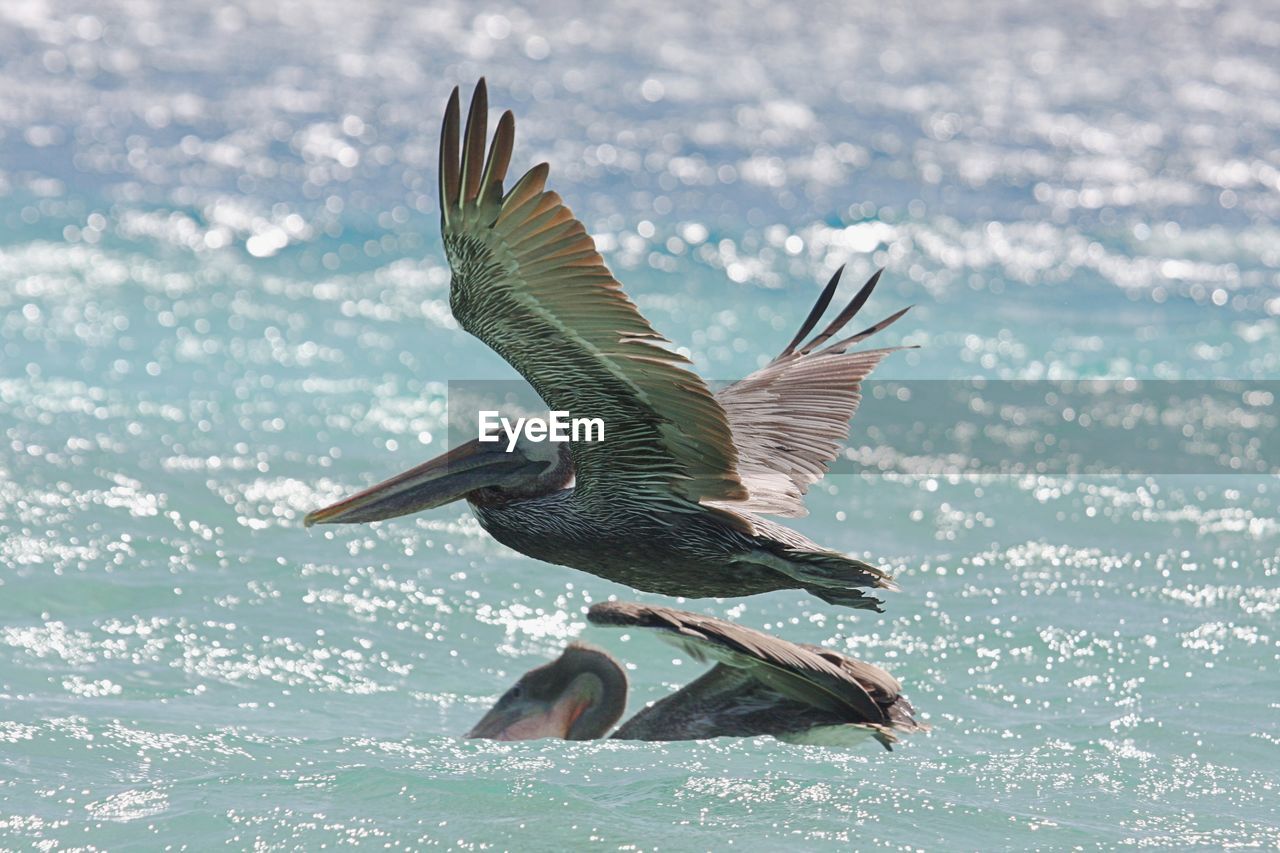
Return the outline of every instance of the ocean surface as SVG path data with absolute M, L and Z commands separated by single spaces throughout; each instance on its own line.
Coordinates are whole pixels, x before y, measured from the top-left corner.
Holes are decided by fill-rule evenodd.
M 1280 24 L 1267 2 L 885 3 L 402 3 L 5 0 L 0 6 L 0 848 L 617 850 L 946 849 L 1275 846 L 1280 843 L 1280 573 L 1275 394 L 1280 392 Z M 487 537 L 461 504 L 373 526 L 304 530 L 306 511 L 445 450 L 448 382 L 513 378 L 512 370 L 452 321 L 435 204 L 437 123 L 450 88 L 487 76 L 492 106 L 517 112 L 516 170 L 542 160 L 644 313 L 712 379 L 740 378 L 784 346 L 832 270 L 848 262 L 847 289 L 886 266 L 869 315 L 916 306 L 882 341 L 919 345 L 884 362 L 853 426 L 850 456 L 809 497 L 808 536 L 894 569 L 901 587 L 880 614 L 842 610 L 795 591 L 726 600 L 672 602 L 518 555 Z M 463 741 L 460 737 L 509 683 L 577 637 L 607 647 L 631 666 L 633 710 L 697 676 L 701 667 L 651 637 L 586 627 L 585 608 L 608 597 L 664 601 L 851 653 L 889 669 L 933 728 L 894 749 L 792 746 L 766 738 L 666 744 Z M 892 408 L 919 387 L 1026 380 L 1014 400 L 895 424 Z M 1064 380 L 1135 378 L 1156 401 L 1127 422 L 1113 386 L 1067 418 L 1051 396 Z M 1068 426 L 1096 436 L 1097 465 L 1035 465 Z M 1115 437 L 1157 425 L 1175 440 L 1135 462 L 1103 453 Z

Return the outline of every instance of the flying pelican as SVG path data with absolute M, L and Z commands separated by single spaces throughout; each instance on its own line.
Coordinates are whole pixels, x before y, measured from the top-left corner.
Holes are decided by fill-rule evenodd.
M 720 619 L 665 607 L 608 601 L 591 607 L 587 619 L 594 624 L 614 627 L 651 629 L 699 661 L 713 661 L 717 664 L 697 680 L 635 714 L 612 734 L 612 739 L 662 741 L 770 735 L 792 742 L 845 746 L 872 735 L 889 750 L 897 738 L 895 733 L 928 730 L 914 719 L 914 708 L 902 695 L 899 682 L 883 669 L 818 646 L 797 644 Z M 573 740 L 603 738 L 625 711 L 628 681 L 620 664 L 607 652 L 585 644 L 572 643 L 557 660 L 527 672 L 468 733 L 467 737 L 500 740 L 524 740 L 552 737 Z
M 860 399 L 860 383 L 885 356 L 899 347 L 854 351 L 850 347 L 899 319 L 906 308 L 854 335 L 833 340 L 869 298 L 881 274 L 874 274 L 832 322 L 810 337 L 836 292 L 841 272 L 835 273 L 794 338 L 770 364 L 714 394 L 640 314 L 605 265 L 589 234 L 555 193 L 544 189 L 549 165 L 537 164 L 506 191 L 503 185 L 513 150 L 514 118 L 509 110 L 502 115 L 486 155 L 487 95 L 483 79 L 476 86 L 461 143 L 459 93 L 455 87 L 445 113 L 441 138 L 439 194 L 444 248 L 452 269 L 450 308 L 460 325 L 494 349 L 527 380 L 551 409 L 605 420 L 604 440 L 568 444 L 522 440 L 513 448 L 477 440 L 309 515 L 305 525 L 368 522 L 414 513 L 465 498 L 484 529 L 505 545 L 537 559 L 572 567 L 649 592 L 697 598 L 746 595 L 800 587 L 830 603 L 877 610 L 881 602 L 858 588 L 896 589 L 884 570 L 824 547 L 760 515 L 804 516 L 803 496 L 837 454 Z

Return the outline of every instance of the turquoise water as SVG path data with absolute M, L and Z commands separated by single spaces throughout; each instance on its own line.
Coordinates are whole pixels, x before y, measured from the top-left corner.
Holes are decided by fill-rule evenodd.
M 320 2 L 182 7 L 49 1 L 0 5 L 0 832 L 0 846 L 85 849 L 369 847 L 493 849 L 956 848 L 1278 845 L 1280 536 L 1275 477 L 1149 464 L 1135 477 L 969 471 L 946 442 L 923 447 L 883 424 L 889 401 L 869 395 L 852 434 L 858 452 L 900 444 L 927 472 L 837 473 L 812 492 L 801 531 L 895 569 L 901 585 L 882 615 L 847 612 L 795 592 L 683 605 L 852 653 L 891 669 L 934 729 L 893 751 L 789 746 L 768 739 L 670 744 L 473 743 L 458 738 L 518 675 L 582 636 L 632 664 L 633 710 L 700 671 L 653 638 L 586 628 L 587 605 L 631 590 L 512 553 L 485 536 L 462 505 L 370 527 L 304 531 L 305 511 L 445 449 L 447 381 L 510 378 L 509 368 L 451 321 L 434 209 L 436 122 L 450 86 L 487 74 L 493 103 L 518 112 L 518 165 L 550 158 L 553 184 L 583 218 L 643 311 L 712 378 L 740 377 L 783 345 L 832 269 L 847 261 L 855 277 L 888 267 L 870 311 L 917 305 L 884 339 L 922 346 L 889 358 L 877 375 L 895 380 L 1119 378 L 1280 379 L 1279 79 L 1271 61 L 1277 34 L 1262 5 L 1037 8 L 998 2 L 978 16 L 961 3 L 697 8 L 663 1 L 620 5 L 603 18 L 593 4 L 384 7 Z M 1229 429 L 1276 411 L 1264 396 L 1223 411 Z M 1033 443 L 1056 430 L 1031 420 Z

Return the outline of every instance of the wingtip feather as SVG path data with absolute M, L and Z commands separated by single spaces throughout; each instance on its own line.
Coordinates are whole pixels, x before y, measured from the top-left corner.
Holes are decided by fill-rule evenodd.
M 842 329 L 861 309 L 869 299 L 884 272 L 884 268 L 879 268 L 864 284 L 850 302 L 825 329 L 806 344 L 798 351 L 802 354 L 809 353 L 827 341 Z
M 795 336 L 783 351 L 779 354 L 778 359 L 791 354 L 810 332 L 830 304 L 846 266 L 842 264 L 835 272 L 824 288 L 821 294 Z
M 501 201 L 502 187 L 511 159 L 514 146 L 514 114 L 508 109 L 502 115 L 495 130 L 481 181 L 481 203 Z M 496 194 L 494 198 L 490 200 L 490 193 Z
M 895 323 L 911 310 L 914 305 L 908 305 L 891 315 L 856 334 L 834 343 L 821 352 L 839 352 L 881 331 Z
M 479 196 L 484 159 L 487 130 L 488 108 L 487 88 L 484 78 L 481 78 L 475 87 L 468 113 L 462 144 L 462 173 L 463 203 L 474 200 Z
M 448 100 L 442 124 L 439 154 L 439 189 L 442 224 L 447 226 L 451 218 L 451 209 L 456 206 L 459 194 L 460 180 L 459 142 L 458 133 L 460 110 L 460 88 L 455 86 Z

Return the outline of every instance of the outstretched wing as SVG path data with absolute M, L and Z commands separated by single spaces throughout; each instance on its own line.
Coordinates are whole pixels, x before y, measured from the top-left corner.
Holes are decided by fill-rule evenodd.
M 440 197 L 444 246 L 452 270 L 451 309 L 461 326 L 487 344 L 520 372 L 552 409 L 604 420 L 604 440 L 573 445 L 577 492 L 583 500 L 662 502 L 677 505 L 703 500 L 738 501 L 747 496 L 737 473 L 737 456 L 725 413 L 700 378 L 686 367 L 688 360 L 662 346 L 666 342 L 639 313 L 605 265 L 588 233 L 555 193 L 545 190 L 547 164 L 534 166 L 507 191 L 502 187 L 513 149 L 514 120 L 509 110 L 501 117 L 486 156 L 487 94 L 483 79 L 475 90 L 461 143 L 459 93 L 455 88 L 445 113 L 440 152 Z
M 738 454 L 738 472 L 750 495 L 745 501 L 732 503 L 732 509 L 795 517 L 806 515 L 802 499 L 810 485 L 823 477 L 848 435 L 850 422 L 861 400 L 861 382 L 886 355 L 903 347 L 850 351 L 852 346 L 895 322 L 910 309 L 903 309 L 859 333 L 827 344 L 859 311 L 871 295 L 882 271 L 875 273 L 842 312 L 824 330 L 802 345 L 830 303 L 839 283 L 843 266 L 831 279 L 794 339 L 770 364 L 718 392 L 715 396 L 727 415 Z
M 591 606 L 587 619 L 595 625 L 654 629 L 665 639 L 699 661 L 712 660 L 736 672 L 733 679 L 719 667 L 711 671 L 717 676 L 700 679 L 682 690 L 676 696 L 692 690 L 679 704 L 693 703 L 700 690 L 714 686 L 717 694 L 724 692 L 726 684 L 740 690 L 739 677 L 746 675 L 777 702 L 825 713 L 831 721 L 885 725 L 890 723 L 882 708 L 851 673 L 809 648 L 717 618 L 670 608 L 625 602 L 604 602 Z M 724 703 L 705 699 L 701 704 L 708 707 Z M 760 692 L 753 686 L 751 695 L 758 698 Z

